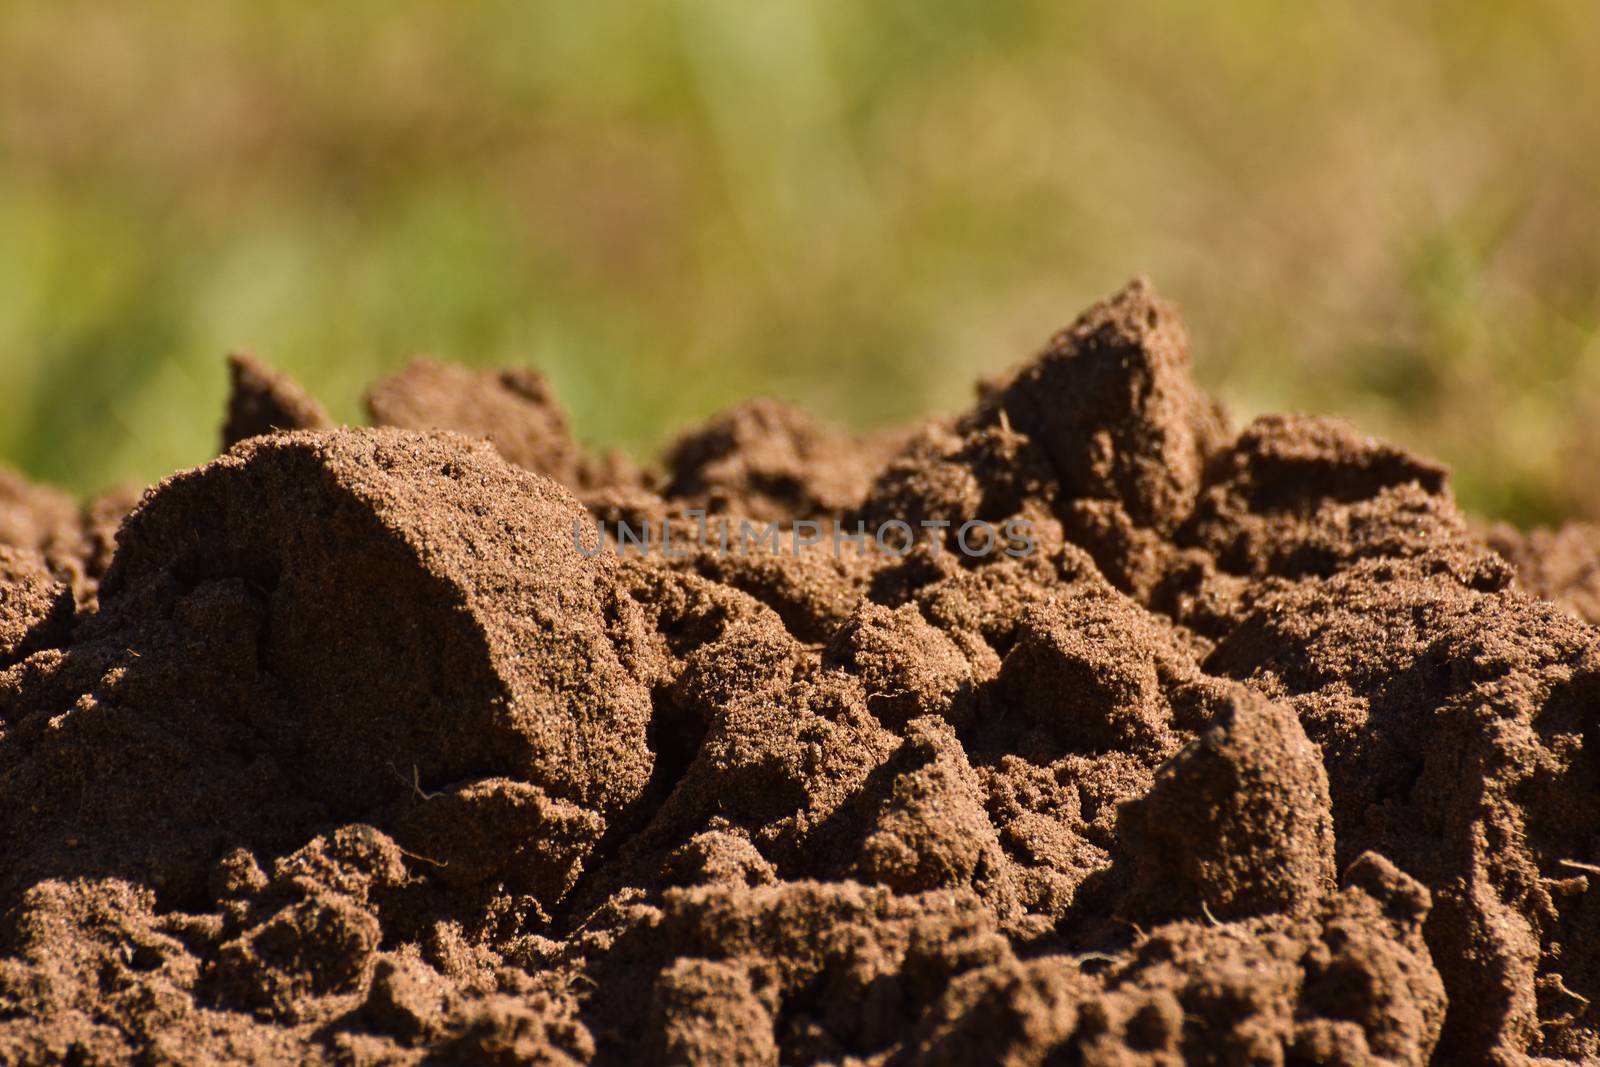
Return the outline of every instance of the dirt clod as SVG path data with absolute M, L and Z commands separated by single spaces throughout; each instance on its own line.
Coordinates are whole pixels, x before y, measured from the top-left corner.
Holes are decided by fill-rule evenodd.
M 267 433 L 307 429 L 326 429 L 333 425 L 321 406 L 288 376 L 273 370 L 249 353 L 235 353 L 229 357 L 231 391 L 222 436 L 222 447 L 225 451 L 241 441 Z

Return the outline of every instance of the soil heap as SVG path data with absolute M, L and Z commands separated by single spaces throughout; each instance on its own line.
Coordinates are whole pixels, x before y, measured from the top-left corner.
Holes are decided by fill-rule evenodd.
M 132 497 L 115 493 L 83 510 L 61 495 L 0 474 L 0 1063 L 651 1064 L 1507 1064 L 1600 1057 L 1600 620 L 1594 531 L 1479 533 L 1453 505 L 1444 468 L 1329 419 L 1269 415 L 1237 430 L 1193 381 L 1183 325 L 1139 280 L 1080 318 L 958 416 L 861 440 L 770 400 L 744 405 L 681 437 L 654 471 L 584 451 L 541 378 L 417 363 L 371 392 L 372 428 L 338 428 L 291 380 L 237 356 L 222 456 Z M 1027 551 L 974 553 L 922 538 L 902 552 L 790 535 L 834 526 L 1027 529 Z M 680 536 L 645 553 L 596 539 L 621 523 Z M 775 541 L 738 551 L 740 522 L 785 524 Z

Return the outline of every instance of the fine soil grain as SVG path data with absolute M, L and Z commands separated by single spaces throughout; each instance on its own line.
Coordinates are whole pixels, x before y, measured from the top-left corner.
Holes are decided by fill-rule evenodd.
M 372 428 L 337 427 L 296 384 L 247 356 L 234 357 L 223 456 L 145 491 L 113 493 L 86 506 L 0 471 L 0 1064 L 1515 1064 L 1600 1058 L 1600 540 L 1592 529 L 1480 531 L 1455 508 L 1444 468 L 1329 419 L 1269 415 L 1238 429 L 1194 383 L 1183 325 L 1146 282 L 1137 281 L 1084 315 L 958 415 L 906 431 L 858 439 L 774 401 L 753 401 L 683 435 L 650 471 L 581 448 L 542 378 L 417 362 L 371 391 Z M 904 553 L 817 545 L 722 551 L 715 530 L 739 524 L 1026 523 L 1030 552 L 973 555 L 922 542 Z M 649 553 L 597 548 L 597 522 L 714 531 Z

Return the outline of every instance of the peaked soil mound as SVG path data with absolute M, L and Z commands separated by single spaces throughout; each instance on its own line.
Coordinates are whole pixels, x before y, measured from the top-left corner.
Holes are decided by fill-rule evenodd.
M 1268 415 L 1238 430 L 1193 381 L 1183 325 L 1139 280 L 1084 315 L 957 416 L 861 439 L 769 399 L 748 403 L 681 437 L 653 470 L 583 449 L 541 377 L 417 362 L 371 391 L 372 428 L 338 428 L 292 380 L 238 355 L 220 458 L 133 496 L 117 492 L 86 507 L 0 471 L 0 1064 L 1458 1064 L 1600 1059 L 1600 539 L 1592 529 L 1480 532 L 1452 503 L 1445 469 L 1331 419 Z

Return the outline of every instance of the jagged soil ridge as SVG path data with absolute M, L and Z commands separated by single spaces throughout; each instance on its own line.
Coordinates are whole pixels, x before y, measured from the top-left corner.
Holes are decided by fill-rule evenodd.
M 864 442 L 764 400 L 684 435 L 658 473 L 587 455 L 537 376 L 417 364 L 372 392 L 377 429 L 333 429 L 293 382 L 239 358 L 224 457 L 152 489 L 123 525 L 109 569 L 75 508 L 18 481 L 0 531 L 0 1062 L 1081 1062 L 1505 1063 L 1600 1056 L 1595 896 L 1600 630 L 1514 587 L 1514 568 L 1475 535 L 1452 505 L 1444 469 L 1331 420 L 1272 415 L 1235 432 L 1193 381 L 1182 323 L 1142 280 L 1095 307 L 955 418 Z M 693 508 L 732 520 L 1027 521 L 1037 551 L 975 559 L 923 546 L 904 556 L 846 554 L 586 556 L 571 538 L 597 518 L 659 521 Z

